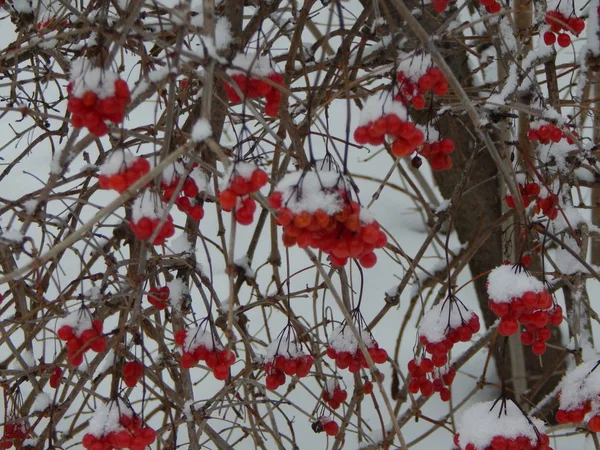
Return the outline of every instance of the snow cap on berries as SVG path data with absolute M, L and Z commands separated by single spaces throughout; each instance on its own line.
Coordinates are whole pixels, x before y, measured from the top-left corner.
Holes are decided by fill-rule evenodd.
M 545 290 L 543 283 L 533 276 L 524 271 L 518 272 L 510 265 L 500 265 L 491 271 L 488 277 L 488 283 L 487 288 L 490 299 L 497 303 L 510 303 L 513 298 L 518 298 L 527 292 L 539 293 Z
M 429 68 L 433 66 L 432 60 L 430 55 L 425 53 L 413 53 L 400 55 L 401 61 L 398 67 L 398 72 L 403 72 L 406 78 L 415 83 L 419 81 L 419 78 L 425 74 Z
M 219 351 L 223 349 L 216 340 L 209 329 L 202 327 L 192 327 L 187 329 L 185 342 L 182 350 L 190 352 L 201 346 L 205 347 L 209 351 L 215 350 Z
M 393 95 L 390 91 L 382 91 L 367 98 L 363 105 L 360 115 L 358 125 L 365 125 L 385 115 L 392 114 L 396 115 L 403 121 L 408 121 L 408 115 L 405 106 L 400 102 L 394 100 Z
M 166 215 L 166 210 L 165 205 L 156 194 L 147 190 L 141 193 L 134 201 L 132 207 L 132 218 L 135 223 L 144 217 L 152 219 L 161 218 Z
M 100 438 L 112 432 L 117 432 L 123 430 L 123 428 L 120 423 L 120 419 L 124 415 L 128 417 L 133 417 L 133 411 L 123 402 L 118 400 L 114 400 L 103 405 L 98 408 L 89 422 L 88 430 L 87 431 L 95 437 Z
M 345 352 L 353 354 L 358 350 L 359 345 L 355 335 L 349 326 L 340 325 L 334 329 L 329 338 L 328 345 L 338 353 Z M 360 336 L 367 348 L 371 348 L 375 345 L 375 341 L 367 329 L 359 330 Z
M 463 323 L 467 323 L 475 313 L 456 303 L 452 302 L 442 302 L 431 308 L 423 317 L 418 331 L 420 336 L 425 337 L 429 343 L 435 343 L 440 342 L 446 339 L 446 332 L 449 328 L 454 329 L 459 328 Z
M 560 409 L 566 411 L 576 409 L 589 400 L 596 399 L 600 391 L 600 371 L 598 368 L 592 372 L 598 361 L 595 360 L 581 364 L 574 369 L 567 372 L 560 383 L 561 392 L 560 399 Z
M 332 215 L 342 210 L 343 202 L 339 191 L 335 188 L 344 188 L 343 180 L 340 174 L 336 172 L 322 171 L 311 171 L 307 172 L 297 171 L 285 175 L 276 186 L 275 191 L 282 193 L 282 197 L 286 207 L 293 213 L 297 214 L 304 211 L 312 213 L 318 210 L 324 210 L 328 215 Z
M 81 309 L 72 312 L 64 318 L 58 320 L 57 327 L 60 328 L 66 326 L 71 327 L 75 336 L 80 337 L 84 330 L 93 329 L 92 321 L 92 317 L 88 310 Z
M 127 168 L 131 166 L 138 157 L 128 150 L 117 149 L 112 151 L 104 163 L 100 167 L 98 172 L 100 176 L 101 175 L 110 176 L 119 173 L 123 167 Z
M 457 424 L 457 430 L 460 447 L 465 448 L 469 442 L 475 445 L 475 450 L 483 450 L 489 447 L 492 440 L 495 436 L 502 436 L 506 438 L 526 437 L 535 443 L 538 439 L 535 428 L 541 433 L 546 432 L 542 421 L 533 417 L 529 418 L 534 426 L 529 422 L 522 411 L 511 401 L 506 401 L 506 410 L 500 408 L 504 405 L 498 404 L 492 409 L 494 402 L 489 401 L 475 404 L 467 409 L 459 418 Z
M 242 53 L 238 53 L 232 61 L 232 67 L 226 71 L 230 75 L 240 74 L 247 75 L 252 75 L 261 77 L 265 77 L 274 72 L 274 69 L 269 58 L 250 53 L 246 54 Z
M 265 358 L 265 362 L 273 362 L 278 355 L 282 355 L 289 359 L 296 359 L 305 356 L 301 346 L 298 342 L 294 340 L 290 340 L 286 337 L 282 337 L 281 339 L 278 339 L 270 343 L 267 349 Z
M 119 78 L 117 74 L 113 72 L 107 71 L 99 67 L 95 67 L 92 62 L 86 59 L 81 58 L 72 62 L 71 69 L 72 95 L 75 97 L 82 97 L 86 92 L 91 91 L 95 93 L 101 99 L 111 97 L 115 95 L 115 83 Z

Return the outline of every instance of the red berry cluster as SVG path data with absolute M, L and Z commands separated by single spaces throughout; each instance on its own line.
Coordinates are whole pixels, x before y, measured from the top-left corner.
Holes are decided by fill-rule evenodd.
M 522 201 L 524 207 L 528 207 L 534 199 L 536 199 L 540 192 L 540 186 L 536 183 L 527 183 L 523 184 L 519 183 L 518 185 Z M 505 198 L 508 207 L 512 209 L 515 208 L 515 203 L 514 198 L 510 195 L 506 195 Z
M 100 354 L 105 351 L 107 346 L 106 338 L 102 335 L 103 331 L 103 322 L 97 319 L 91 320 L 91 327 L 84 329 L 74 328 L 69 325 L 64 325 L 59 328 L 57 334 L 60 339 L 67 342 L 67 360 L 71 365 L 78 366 L 83 362 L 84 352 L 91 350 Z
M 341 193 L 340 197 L 344 204 L 340 211 L 331 216 L 321 209 L 313 212 L 303 211 L 295 213 L 283 205 L 283 194 L 276 190 L 268 199 L 271 207 L 277 210 L 277 224 L 283 227 L 283 242 L 286 247 L 297 245 L 301 248 L 311 247 L 322 251 L 330 256 L 331 263 L 337 266 L 343 266 L 347 263 L 349 258 L 356 258 L 363 268 L 372 268 L 378 260 L 373 250 L 384 247 L 387 243 L 387 237 L 375 220 L 369 223 L 363 223 L 360 218 L 361 207 L 356 201 L 347 201 L 347 193 Z
M 322 416 L 316 421 L 312 425 L 312 429 L 317 433 L 324 432 L 330 436 L 336 436 L 339 431 L 339 425 L 330 417 L 326 416 Z
M 192 177 L 188 176 L 185 180 L 182 189 L 175 200 L 175 203 L 180 211 L 187 213 L 193 220 L 200 221 L 204 216 L 204 211 L 202 205 L 196 202 L 196 198 L 199 193 L 199 189 L 196 182 Z M 164 202 L 169 203 L 175 194 L 176 188 L 180 180 L 176 175 L 168 184 L 163 180 L 161 184 L 162 193 L 161 197 Z
M 101 189 L 113 189 L 120 193 L 124 192 L 128 188 L 150 171 L 150 164 L 145 158 L 136 158 L 133 160 L 128 162 L 125 158 L 123 165 L 119 171 L 110 175 L 106 174 L 100 174 L 98 178 L 99 185 Z
M 131 220 L 129 223 L 130 227 L 137 239 L 142 240 L 147 240 L 152 236 L 162 220 L 159 218 L 152 218 L 143 216 L 138 221 Z M 164 222 L 152 243 L 154 245 L 161 245 L 165 243 L 166 239 L 173 236 L 175 232 L 175 229 L 173 224 L 173 220 L 170 214 L 169 214 L 166 221 Z
M 405 104 L 411 103 L 415 109 L 420 110 L 424 108 L 426 103 L 423 95 L 430 91 L 439 96 L 445 95 L 448 91 L 448 82 L 443 72 L 439 69 L 435 67 L 429 67 L 426 72 L 421 74 L 418 78 L 407 75 L 403 70 L 399 71 L 397 75 L 397 80 L 399 84 L 399 91 L 394 100 L 402 101 Z
M 313 359 L 311 355 L 297 355 L 293 357 L 287 357 L 282 354 L 277 354 L 273 361 L 266 362 L 264 368 L 266 375 L 266 379 L 265 383 L 268 390 L 275 390 L 286 383 L 286 376 L 293 376 L 295 375 L 300 378 L 306 377 L 313 365 Z
M 256 78 L 239 73 L 231 76 L 232 80 L 237 86 L 246 99 L 261 98 L 266 98 L 265 111 L 266 116 L 277 117 L 279 112 L 279 106 L 282 96 L 280 90 L 262 79 Z M 224 87 L 229 101 L 233 103 L 240 103 L 242 99 L 231 84 L 225 82 Z M 284 86 L 284 79 L 282 75 L 277 73 L 271 73 L 265 77 L 277 85 Z
M 560 47 L 568 47 L 571 43 L 571 36 L 567 33 L 571 33 L 577 36 L 584 30 L 585 26 L 584 20 L 575 16 L 566 17 L 562 12 L 556 10 L 546 11 L 545 22 L 551 26 L 550 31 L 545 32 L 543 38 L 546 45 L 553 45 L 556 41 Z
M 455 145 L 453 141 L 447 137 L 437 142 L 429 143 L 424 143 L 419 152 L 419 154 L 427 159 L 434 171 L 442 171 L 452 168 L 452 161 L 449 155 L 454 151 Z
M 479 0 L 480 6 L 485 7 L 486 11 L 490 14 L 496 14 L 500 12 L 502 8 L 502 5 L 496 0 Z
M 392 153 L 398 157 L 409 156 L 423 143 L 424 137 L 422 131 L 417 128 L 414 124 L 408 121 L 403 121 L 397 114 L 386 114 L 374 121 L 370 121 L 364 125 L 358 126 L 354 133 L 354 138 L 357 143 L 362 145 L 366 144 L 377 145 L 381 145 L 385 142 L 386 135 L 393 138 L 392 147 Z
M 234 215 L 237 222 L 242 225 L 250 225 L 253 221 L 254 213 L 256 210 L 256 201 L 248 195 L 256 192 L 268 183 L 268 176 L 266 172 L 261 169 L 255 168 L 252 171 L 244 170 L 251 165 L 243 163 L 239 167 L 244 169 L 238 173 L 235 168 L 229 180 L 227 187 L 219 193 L 219 198 L 222 210 L 229 212 L 234 211 Z
M 548 144 L 551 142 L 558 143 L 562 139 L 567 137 L 565 133 L 559 127 L 552 123 L 543 124 L 536 128 L 532 126 L 528 131 L 528 139 L 533 142 L 539 142 L 542 144 Z
M 329 386 L 329 384 L 326 384 L 326 388 L 323 390 L 321 397 L 329 406 L 331 408 L 335 410 L 339 408 L 346 400 L 348 395 L 346 390 L 341 388 L 337 381 L 333 386 Z M 368 393 L 364 391 L 366 390 L 366 382 L 364 387 L 363 385 L 363 392 Z M 372 391 L 372 382 L 371 384 L 371 393 Z
M 410 360 L 408 364 L 409 377 L 408 390 L 413 394 L 417 394 L 421 392 L 423 396 L 427 397 L 431 396 L 435 392 L 439 393 L 441 400 L 445 402 L 449 401 L 451 396 L 450 387 L 454 380 L 457 371 L 451 366 L 447 371 L 443 372 L 436 370 L 432 359 L 428 358 L 424 358 L 419 361 L 415 359 Z
M 577 366 L 567 372 L 561 381 L 561 388 L 558 393 L 559 407 L 556 413 L 556 419 L 559 424 L 578 424 L 584 422 L 587 415 L 587 425 L 591 432 L 600 432 L 600 404 L 598 401 L 600 398 L 600 372 L 597 370 L 600 365 L 596 359 L 592 359 Z
M 231 350 L 220 348 L 216 343 L 211 345 L 199 344 L 197 341 L 209 334 L 199 329 L 193 330 L 183 330 L 178 331 L 175 335 L 175 341 L 177 345 L 181 347 L 182 352 L 181 363 L 182 367 L 186 368 L 190 368 L 196 365 L 201 361 L 205 362 L 209 369 L 211 369 L 215 378 L 222 381 L 229 377 L 230 367 L 235 363 L 235 355 Z M 192 338 L 188 341 L 188 335 Z
M 350 373 L 357 373 L 362 368 L 369 368 L 368 364 L 360 348 L 357 348 L 354 352 L 344 351 L 337 351 L 333 346 L 329 346 L 326 350 L 327 356 L 336 361 L 336 367 L 340 369 L 348 369 Z M 379 347 L 378 343 L 375 340 L 370 343 L 366 342 L 369 354 L 375 364 L 384 364 L 388 360 L 388 355 L 385 349 Z
M 548 192 L 546 197 L 542 198 L 540 195 L 536 200 L 535 211 L 536 215 L 541 213 L 547 216 L 550 220 L 554 220 L 558 217 L 559 209 L 559 199 L 557 195 L 553 193 Z
M 158 288 L 156 287 L 151 287 L 149 291 L 149 295 L 147 296 L 148 302 L 158 310 L 164 310 L 168 305 L 167 301 L 168 301 L 170 294 L 169 287 L 166 286 Z
M 24 425 L 20 423 L 6 423 L 4 426 L 4 431 L 3 435 L 0 439 L 0 448 L 5 449 L 10 449 L 14 444 L 16 449 L 20 449 L 22 446 L 22 441 L 27 438 Z
M 136 361 L 124 363 L 123 370 L 123 380 L 126 386 L 131 388 L 136 385 L 138 380 L 142 377 L 144 370 L 144 366 L 140 362 Z
M 121 79 L 116 79 L 114 86 L 115 95 L 105 98 L 100 98 L 97 93 L 90 90 L 85 92 L 80 98 L 73 95 L 73 82 L 68 83 L 67 90 L 70 97 L 68 101 L 67 108 L 72 114 L 72 123 L 75 128 L 79 128 L 84 127 L 88 128 L 89 132 L 99 137 L 105 135 L 108 130 L 106 120 L 117 124 L 123 121 L 125 110 L 131 100 L 130 92 L 127 83 Z
M 59 366 L 55 367 L 51 376 L 50 375 L 49 383 L 51 387 L 55 389 L 59 386 L 62 379 L 63 370 L 59 367 L 57 367 Z
M 122 414 L 120 418 L 120 424 L 123 429 L 119 431 L 113 431 L 100 437 L 97 437 L 90 433 L 86 433 L 83 438 L 82 443 L 83 447 L 90 450 L 108 450 L 119 449 L 144 450 L 156 440 L 156 433 L 151 427 L 142 427 L 142 423 L 139 417 Z
M 459 445 L 460 434 L 456 434 L 454 438 L 454 443 L 458 448 L 458 450 L 480 450 L 478 449 L 488 450 L 551 450 L 549 437 L 543 433 L 539 433 L 536 441 L 525 436 L 519 436 L 514 438 L 510 438 L 499 435 L 493 437 L 487 447 L 479 447 L 472 443 L 468 443 L 463 447 Z

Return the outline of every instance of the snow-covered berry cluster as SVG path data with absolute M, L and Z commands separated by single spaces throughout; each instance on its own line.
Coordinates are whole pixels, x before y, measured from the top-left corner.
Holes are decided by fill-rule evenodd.
M 561 381 L 559 395 L 559 408 L 556 414 L 557 423 L 564 424 L 570 423 L 577 424 L 585 421 L 587 415 L 587 425 L 591 432 L 600 432 L 600 371 L 597 370 L 599 365 L 597 361 L 589 361 L 581 364 L 574 369 L 567 372 Z
M 435 367 L 442 367 L 448 363 L 448 354 L 455 344 L 459 342 L 467 342 L 471 340 L 472 336 L 480 330 L 480 323 L 478 315 L 473 311 L 468 308 L 459 300 L 455 297 L 450 296 L 445 301 L 435 306 L 424 315 L 418 330 L 419 338 L 427 353 L 431 354 L 432 362 Z
M 177 196 L 174 203 L 180 211 L 187 213 L 194 221 L 200 221 L 204 216 L 204 210 L 197 198 L 198 194 L 206 189 L 207 185 L 205 177 L 201 172 L 196 162 L 191 171 L 183 183 L 183 187 Z M 163 171 L 161 183 L 160 187 L 162 191 L 161 195 L 161 199 L 166 203 L 170 202 L 175 193 L 185 167 L 180 161 L 169 166 Z
M 124 364 L 123 369 L 123 380 L 126 386 L 131 388 L 135 386 L 144 373 L 144 366 L 138 361 L 131 361 Z
M 358 144 L 383 145 L 387 136 L 391 141 L 391 149 L 393 154 L 398 157 L 410 156 L 423 142 L 424 138 L 422 131 L 417 128 L 414 123 L 409 121 L 407 112 L 403 104 L 393 100 L 390 93 L 374 94 L 366 100 L 360 113 L 359 124 L 354 133 L 354 139 Z
M 67 355 L 67 360 L 71 365 L 78 366 L 83 362 L 84 353 L 90 350 L 99 353 L 105 352 L 107 345 L 106 339 L 103 335 L 103 321 L 96 319 L 95 320 L 87 309 L 83 308 L 73 312 L 59 321 L 57 334 L 60 340 L 66 341 Z
M 292 331 L 289 327 L 285 327 L 280 334 L 278 338 L 268 346 L 266 355 L 264 368 L 266 377 L 265 383 L 268 390 L 275 390 L 286 383 L 286 376 L 296 376 L 300 378 L 306 377 L 309 373 L 314 361 L 312 356 L 304 353 L 296 338 L 290 338 Z
M 331 263 L 337 266 L 344 266 L 350 258 L 356 258 L 363 268 L 373 267 L 378 262 L 374 250 L 385 246 L 388 240 L 376 220 L 371 217 L 370 213 L 356 202 L 350 200 L 343 178 L 337 172 L 315 171 L 289 173 L 279 182 L 269 199 L 269 205 L 277 211 L 277 224 L 283 227 L 283 243 L 287 248 L 296 245 L 302 248 L 311 247 L 322 251 L 330 257 Z
M 439 96 L 445 95 L 448 91 L 448 82 L 443 72 L 434 66 L 430 55 L 423 53 L 413 53 L 405 56 L 399 64 L 397 76 L 398 90 L 395 99 L 407 105 L 410 103 L 415 109 L 420 110 L 424 108 L 426 103 L 424 97 L 430 91 Z
M 452 160 L 449 155 L 455 150 L 455 144 L 450 138 L 444 138 L 439 141 L 433 142 L 425 142 L 418 151 L 420 155 L 426 158 L 430 164 L 433 171 L 440 171 L 447 170 L 452 168 Z
M 275 85 L 284 86 L 284 79 L 282 75 L 275 72 L 268 58 L 262 57 L 257 55 L 243 54 L 238 54 L 232 62 L 232 68 L 226 71 L 243 96 L 241 98 L 234 86 L 226 82 L 223 84 L 229 101 L 233 103 L 239 103 L 246 99 L 254 99 L 265 98 L 266 102 L 265 107 L 265 115 L 272 117 L 277 117 L 279 113 L 279 106 L 282 96 L 281 91 Z M 272 82 L 271 83 L 265 82 L 264 77 Z
M 431 358 L 423 358 L 410 360 L 408 364 L 409 380 L 407 388 L 413 394 L 418 394 L 419 390 L 423 396 L 427 397 L 431 396 L 435 392 L 439 393 L 441 400 L 445 402 L 450 401 L 451 393 L 449 388 L 452 384 L 456 375 L 456 370 L 452 367 L 445 369 L 436 368 Z
M 461 450 L 506 450 L 511 449 L 520 450 L 551 450 L 549 437 L 547 436 L 543 422 L 533 417 L 528 417 L 512 401 L 501 400 L 477 403 L 465 410 L 457 422 L 456 433 L 453 443 Z
M 165 243 L 166 239 L 174 235 L 175 231 L 172 218 L 170 214 L 166 214 L 166 205 L 151 191 L 147 190 L 140 194 L 135 200 L 132 206 L 132 217 L 129 223 L 131 229 L 137 238 L 141 240 L 146 240 L 152 237 L 165 215 L 166 219 L 158 231 L 157 235 L 152 242 L 153 245 L 161 245 Z
M 237 222 L 242 225 L 249 225 L 253 222 L 254 214 L 256 210 L 256 201 L 248 195 L 260 190 L 268 181 L 268 175 L 264 170 L 260 169 L 253 163 L 241 162 L 237 162 L 232 167 L 232 169 L 225 178 L 225 183 L 219 195 L 220 206 L 223 210 L 229 212 L 234 211 L 234 216 Z
M 334 360 L 338 369 L 348 369 L 350 373 L 357 373 L 362 368 L 368 368 L 369 366 L 367 361 L 359 346 L 358 340 L 350 328 L 346 323 L 343 323 L 335 329 L 329 337 L 326 352 L 327 356 Z M 375 364 L 384 364 L 388 360 L 388 355 L 385 349 L 379 347 L 379 345 L 374 339 L 368 329 L 357 326 L 357 328 L 361 334 L 361 338 L 368 350 L 369 355 Z
M 346 400 L 348 395 L 346 389 L 343 389 L 335 379 L 328 379 L 325 384 L 325 387 L 320 397 L 327 403 L 329 407 L 335 410 L 339 408 Z M 365 390 L 363 386 L 363 391 Z M 371 388 L 372 390 L 372 383 Z
M 79 128 L 85 127 L 94 135 L 99 137 L 105 135 L 108 130 L 107 121 L 118 124 L 123 121 L 125 111 L 131 100 L 130 90 L 126 82 L 118 77 L 116 73 L 107 71 L 97 67 L 91 67 L 89 62 L 82 60 L 76 60 L 72 66 L 71 80 L 66 88 L 69 96 L 67 108 L 72 114 L 72 123 L 74 127 Z
M 151 287 L 149 291 L 148 297 L 148 302 L 158 310 L 164 310 L 168 306 L 167 302 L 170 296 L 170 290 L 168 286 L 159 287 Z
M 487 287 L 489 298 L 488 304 L 490 308 L 501 320 L 497 331 L 504 336 L 509 336 L 519 332 L 520 324 L 525 327 L 521 334 L 521 340 L 524 345 L 531 345 L 533 354 L 540 355 L 546 352 L 546 342 L 552 334 L 547 325 L 559 325 L 562 321 L 562 308 L 558 305 L 554 305 L 552 297 L 541 282 L 517 265 L 513 267 L 507 264 L 503 264 L 491 271 L 488 277 Z
M 22 448 L 22 443 L 27 437 L 26 429 L 23 423 L 6 423 L 4 426 L 4 431 L 2 436 L 0 439 L 0 449 L 10 449 L 14 445 L 16 449 Z
M 182 356 L 181 361 L 182 367 L 187 368 L 195 367 L 200 361 L 204 361 L 217 380 L 224 380 L 229 376 L 230 368 L 235 363 L 235 355 L 231 350 L 225 349 L 218 343 L 211 332 L 201 327 L 192 327 L 192 328 L 180 330 L 175 334 L 175 342 L 181 349 Z
M 544 33 L 543 38 L 546 45 L 553 45 L 556 41 L 560 47 L 568 47 L 571 43 L 571 38 L 570 33 L 577 37 L 584 30 L 585 26 L 584 20 L 575 16 L 571 6 L 570 14 L 560 10 L 550 10 L 546 12 L 545 21 L 550 26 L 550 30 Z
M 49 382 L 50 386 L 54 389 L 58 388 L 62 379 L 63 370 L 58 366 L 53 369 L 53 370 L 52 374 L 49 379 Z
M 144 450 L 156 440 L 156 433 L 151 427 L 143 426 L 141 419 L 133 413 L 131 409 L 121 402 L 113 401 L 98 409 L 91 420 L 88 429 L 82 440 L 83 447 L 89 450 L 106 450 L 119 449 Z
M 121 150 L 119 149 L 112 152 L 105 162 L 99 169 L 99 174 L 98 181 L 101 189 L 113 189 L 120 193 L 124 192 L 128 188 L 150 171 L 150 164 L 145 158 L 137 157 L 127 150 Z

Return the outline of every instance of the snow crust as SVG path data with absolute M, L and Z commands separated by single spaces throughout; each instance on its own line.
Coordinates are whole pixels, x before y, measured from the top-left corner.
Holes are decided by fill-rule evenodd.
M 490 299 L 497 303 L 510 303 L 513 298 L 521 297 L 524 293 L 529 292 L 540 293 L 545 289 L 543 283 L 533 276 L 528 274 L 524 271 L 517 273 L 511 265 L 501 265 L 492 270 L 489 275 L 487 288 Z
M 30 412 L 31 413 L 39 412 L 44 411 L 53 403 L 51 398 L 48 394 L 44 392 L 40 392 L 36 397 L 31 407 Z

